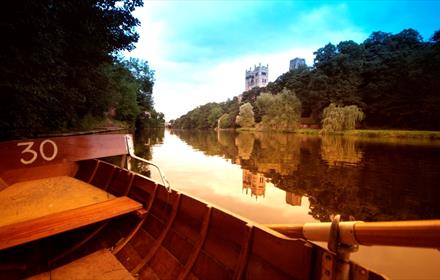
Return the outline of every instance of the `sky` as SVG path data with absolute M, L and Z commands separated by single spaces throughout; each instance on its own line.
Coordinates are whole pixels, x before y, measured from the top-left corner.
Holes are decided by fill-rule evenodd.
M 407 1 L 390 0 L 384 1 L 375 0 L 365 1 L 348 0 L 344 1 L 269 1 L 232 1 L 209 0 L 187 1 L 152 1 L 144 0 L 144 6 L 133 13 L 142 23 L 137 29 L 140 37 L 135 50 L 125 54 L 126 57 L 135 57 L 149 62 L 149 67 L 155 71 L 155 82 L 153 93 L 156 110 L 164 113 L 167 121 L 177 118 L 198 106 L 211 102 L 222 102 L 237 96 L 243 92 L 245 87 L 245 70 L 260 64 L 269 65 L 269 81 L 274 81 L 279 76 L 289 70 L 289 61 L 295 57 L 305 58 L 307 65 L 312 66 L 314 57 L 313 52 L 330 42 L 336 45 L 341 41 L 350 40 L 361 43 L 374 31 L 383 31 L 395 34 L 407 28 L 412 28 L 420 32 L 424 40 L 429 40 L 435 31 L 440 29 L 440 0 L 422 1 L 415 0 Z

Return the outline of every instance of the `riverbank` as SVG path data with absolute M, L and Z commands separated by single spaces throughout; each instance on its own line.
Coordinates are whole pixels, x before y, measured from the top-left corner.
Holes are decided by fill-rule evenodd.
M 76 129 L 72 129 L 68 131 L 55 131 L 48 133 L 41 133 L 36 136 L 38 137 L 55 137 L 62 136 L 81 135 L 103 133 L 128 133 L 131 127 L 127 123 L 108 118 L 105 118 L 100 120 L 89 120 Z
M 371 138 L 406 138 L 417 139 L 436 140 L 440 140 L 440 131 L 428 131 L 406 130 L 384 130 L 362 129 L 356 130 L 350 130 L 339 132 L 329 133 L 326 135 L 337 135 L 358 137 Z M 293 133 L 307 135 L 320 135 L 320 129 L 312 129 L 302 128 L 288 133 Z M 240 128 L 236 131 L 250 131 L 259 132 L 256 128 Z

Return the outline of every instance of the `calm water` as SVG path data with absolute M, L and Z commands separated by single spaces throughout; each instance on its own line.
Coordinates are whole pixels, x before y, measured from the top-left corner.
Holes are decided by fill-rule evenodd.
M 291 134 L 197 131 L 154 131 L 137 137 L 137 152 L 160 165 L 174 188 L 260 223 L 300 223 L 316 221 L 328 221 L 331 214 L 341 214 L 345 218 L 352 216 L 359 220 L 370 221 L 393 220 L 440 219 L 440 142 L 405 140 L 396 139 L 385 141 L 336 137 L 314 137 Z M 395 279 L 440 279 L 440 251 L 435 249 L 416 249 L 375 246 L 362 246 L 358 252 L 352 255 L 353 260 Z M 157 173 L 151 175 L 158 180 Z

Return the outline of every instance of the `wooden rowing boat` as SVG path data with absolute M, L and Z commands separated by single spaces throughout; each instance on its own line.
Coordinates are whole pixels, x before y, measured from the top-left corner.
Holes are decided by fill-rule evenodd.
M 87 135 L 0 143 L 0 279 L 217 279 L 386 279 L 380 275 L 352 262 L 340 260 L 339 255 L 307 242 L 304 237 L 298 228 L 284 225 L 272 225 L 273 230 L 268 227 L 254 223 L 224 210 L 168 187 L 165 179 L 161 184 L 125 168 L 125 155 L 143 161 L 133 154 L 132 141 L 129 135 L 114 134 L 110 135 Z M 120 167 L 99 159 L 117 155 L 124 155 Z M 345 268 L 340 272 L 341 261 Z M 438 238 L 438 230 L 433 236 Z

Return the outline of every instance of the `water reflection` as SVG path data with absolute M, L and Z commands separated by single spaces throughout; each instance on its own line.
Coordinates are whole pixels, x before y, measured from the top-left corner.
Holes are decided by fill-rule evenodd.
M 137 130 L 134 139 L 134 146 L 136 155 L 145 159 L 150 160 L 152 159 L 152 147 L 158 144 L 162 144 L 164 140 L 164 129 L 149 129 L 147 130 Z M 151 176 L 151 166 L 147 164 L 140 161 L 132 161 L 131 166 L 131 170 L 140 174 L 147 176 Z
M 286 203 L 293 206 L 301 206 L 302 204 L 302 200 L 303 196 L 299 195 L 286 191 Z
M 440 218 L 440 207 L 437 203 L 440 192 L 440 147 L 438 143 L 396 139 L 385 142 L 374 139 L 326 139 L 317 137 L 274 134 L 195 131 L 166 132 L 162 143 L 151 148 L 152 160 L 162 167 L 173 187 L 178 190 L 238 215 L 259 223 L 303 223 L 316 221 L 316 219 L 327 220 L 329 214 L 341 213 L 365 220 L 424 219 Z M 440 279 L 439 251 L 434 249 L 421 249 L 375 246 L 367 247 L 361 246 L 360 250 L 352 256 L 353 260 L 394 279 Z M 260 178 L 264 177 L 265 186 L 263 195 L 256 196 L 258 180 L 245 177 L 250 174 Z M 160 180 L 156 173 L 152 171 L 152 178 Z M 142 140 L 142 145 L 149 142 Z M 252 191 L 252 181 L 255 187 Z
M 331 214 L 339 213 L 346 217 L 353 216 L 357 219 L 365 221 L 427 219 L 440 218 L 440 204 L 436 201 L 440 194 L 438 183 L 440 179 L 440 145 L 415 145 L 413 139 L 408 146 L 403 140 L 399 143 L 373 142 L 362 139 L 335 137 L 319 137 L 288 134 L 240 132 L 173 131 L 173 133 L 189 145 L 209 156 L 220 156 L 240 165 L 243 170 L 243 180 L 242 193 L 260 199 L 264 199 L 266 191 L 265 185 L 267 181 L 286 192 L 286 203 L 290 205 L 301 205 L 301 196 L 310 199 L 309 214 L 320 221 L 328 221 Z
M 326 136 L 321 138 L 321 157 L 328 165 L 333 166 L 340 164 L 358 164 L 361 162 L 363 154 L 355 140 L 338 136 Z
M 266 179 L 264 175 L 260 173 L 256 172 L 248 171 L 250 170 L 243 169 L 243 178 L 242 191 L 247 195 L 249 194 L 248 193 L 257 200 L 260 195 L 263 199 L 265 197 L 266 185 Z

